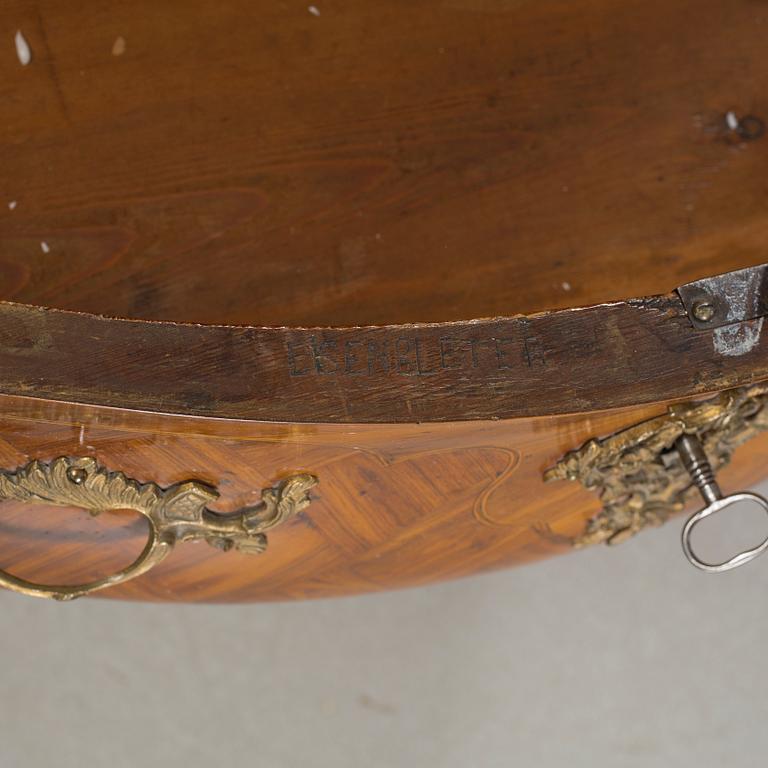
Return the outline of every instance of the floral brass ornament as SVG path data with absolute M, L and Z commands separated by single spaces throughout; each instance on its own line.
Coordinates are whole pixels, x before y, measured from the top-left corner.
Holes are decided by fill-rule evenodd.
M 618 544 L 645 528 L 663 524 L 671 514 L 682 511 L 685 503 L 698 492 L 675 447 L 675 442 L 683 433 L 698 437 L 715 472 L 727 464 L 736 448 L 768 427 L 768 383 L 723 392 L 713 399 L 670 406 L 667 414 L 643 422 L 605 438 L 590 440 L 581 447 L 568 453 L 553 467 L 544 473 L 545 482 L 563 479 L 580 481 L 588 490 L 597 491 L 604 508 L 588 521 L 584 532 L 572 541 L 576 548 L 598 543 Z
M 59 600 L 70 600 L 132 579 L 145 573 L 167 556 L 177 542 L 201 540 L 224 551 L 234 548 L 249 555 L 263 553 L 267 546 L 266 532 L 302 510 L 310 503 L 309 491 L 319 481 L 311 474 L 297 474 L 262 492 L 260 503 L 226 514 L 210 510 L 207 505 L 219 498 L 218 491 L 198 481 L 185 481 L 164 489 L 154 483 L 140 483 L 119 472 L 107 470 L 92 458 L 59 457 L 48 463 L 35 460 L 14 471 L 0 471 L 0 500 L 13 500 L 37 504 L 83 508 L 95 515 L 110 510 L 134 510 L 147 518 L 149 531 L 147 543 L 138 558 L 126 568 L 106 578 L 76 586 L 40 585 L 0 570 L 0 586 L 28 595 Z

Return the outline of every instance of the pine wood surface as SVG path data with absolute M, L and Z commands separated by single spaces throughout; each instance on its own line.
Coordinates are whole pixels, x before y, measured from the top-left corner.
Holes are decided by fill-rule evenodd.
M 0 282 L 3 299 L 134 318 L 258 325 L 346 325 L 430 322 L 510 315 L 658 294 L 691 279 L 764 261 L 768 222 L 765 217 L 766 139 L 744 140 L 726 126 L 725 113 L 768 119 L 768 68 L 763 54 L 768 7 L 753 0 L 625 0 L 535 0 L 327 0 L 314 16 L 305 2 L 236 0 L 1 2 L 0 81 L 4 106 L 0 137 Z M 33 61 L 22 68 L 12 45 L 17 28 L 29 43 Z M 111 53 L 118 37 L 125 41 L 122 55 Z

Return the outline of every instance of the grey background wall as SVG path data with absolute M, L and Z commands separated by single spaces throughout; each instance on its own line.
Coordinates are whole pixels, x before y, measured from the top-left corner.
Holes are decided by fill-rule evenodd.
M 220 607 L 139 605 L 87 600 L 61 605 L 2 593 L 0 766 L 18 766 L 221 766 L 399 768 L 417 767 L 600 766 L 764 766 L 768 749 L 766 692 L 768 557 L 722 577 L 698 573 L 683 561 L 678 544 L 679 523 L 674 522 L 614 549 L 598 548 L 524 568 L 417 590 L 314 603 Z

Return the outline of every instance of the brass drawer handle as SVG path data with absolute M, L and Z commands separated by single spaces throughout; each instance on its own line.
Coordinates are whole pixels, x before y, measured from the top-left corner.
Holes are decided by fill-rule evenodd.
M 670 405 L 667 413 L 647 420 L 603 438 L 593 438 L 563 457 L 543 475 L 546 482 L 562 479 L 578 480 L 589 490 L 597 490 L 604 508 L 587 522 L 586 530 L 571 542 L 578 547 L 600 542 L 615 544 L 625 540 L 645 527 L 663 524 L 672 513 L 681 512 L 697 488 L 707 505 L 689 517 L 682 530 L 682 549 L 690 563 L 703 571 L 722 572 L 744 565 L 768 550 L 768 538 L 720 563 L 705 562 L 696 554 L 691 539 L 694 528 L 708 516 L 725 512 L 741 502 L 748 502 L 768 513 L 768 499 L 753 493 L 738 493 L 723 497 L 714 473 L 728 463 L 737 447 L 768 428 L 768 382 L 726 391 L 708 400 Z
M 0 569 L 0 586 L 28 595 L 59 600 L 69 600 L 119 584 L 142 575 L 164 559 L 179 541 L 202 540 L 225 551 L 234 547 L 242 552 L 259 554 L 267 548 L 267 532 L 310 504 L 309 490 L 319 481 L 311 474 L 297 474 L 262 492 L 261 503 L 226 514 L 214 512 L 206 506 L 220 497 L 216 490 L 192 479 L 164 489 L 153 483 L 141 483 L 101 466 L 92 458 L 59 457 L 48 463 L 35 460 L 14 471 L 0 471 L 0 500 L 10 499 L 36 504 L 79 507 L 96 514 L 110 510 L 129 509 L 141 514 L 148 520 L 149 534 L 145 547 L 134 562 L 111 576 L 85 584 L 72 586 L 36 584 Z

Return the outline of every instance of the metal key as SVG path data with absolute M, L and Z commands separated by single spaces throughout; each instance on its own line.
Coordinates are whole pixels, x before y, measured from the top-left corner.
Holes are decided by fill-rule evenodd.
M 768 500 L 757 494 L 746 492 L 737 493 L 724 497 L 716 481 L 714 473 L 698 438 L 694 435 L 683 435 L 674 443 L 683 463 L 707 505 L 689 517 L 682 530 L 682 547 L 686 557 L 695 567 L 708 572 L 718 573 L 736 568 L 751 561 L 768 549 L 768 536 L 756 547 L 743 551 L 722 563 L 709 563 L 702 560 L 693 552 L 691 541 L 692 531 L 699 522 L 711 515 L 721 512 L 741 502 L 749 502 L 757 504 L 768 514 Z

